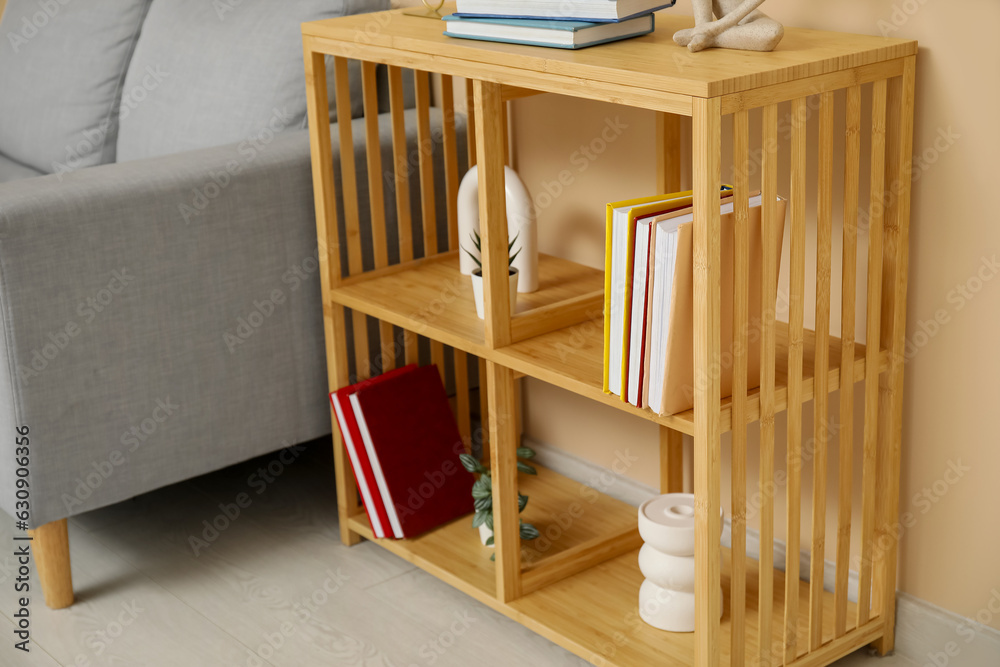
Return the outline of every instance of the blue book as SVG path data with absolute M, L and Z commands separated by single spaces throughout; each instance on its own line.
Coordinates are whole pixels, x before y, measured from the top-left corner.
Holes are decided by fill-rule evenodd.
M 652 33 L 655 23 L 654 14 L 647 14 L 627 21 L 608 23 L 577 21 L 504 18 L 469 18 L 450 15 L 443 17 L 446 22 L 445 35 L 459 38 L 569 49 L 577 49 Z
M 455 15 L 464 18 L 540 19 L 595 22 L 621 22 L 673 6 L 676 0 L 458 0 Z

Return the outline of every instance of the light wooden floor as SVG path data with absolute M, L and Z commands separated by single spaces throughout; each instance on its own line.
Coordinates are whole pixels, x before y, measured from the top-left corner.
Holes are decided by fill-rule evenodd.
M 567 666 L 587 663 L 368 542 L 349 549 L 339 544 L 329 443 L 316 443 L 269 483 L 254 473 L 277 458 L 270 455 L 70 520 L 70 542 L 77 601 L 71 609 L 53 612 L 44 607 L 40 593 L 31 599 L 32 653 L 25 654 L 12 648 L 15 562 L 6 547 L 0 561 L 0 666 L 30 667 L 90 665 L 196 667 L 349 665 L 361 667 L 490 666 Z M 191 536 L 203 537 L 204 521 L 211 522 L 243 492 L 252 503 L 196 557 L 190 544 Z M 916 667 L 900 658 L 877 659 L 859 653 L 838 663 L 842 667 Z M 10 520 L 0 521 L 0 543 L 11 545 Z

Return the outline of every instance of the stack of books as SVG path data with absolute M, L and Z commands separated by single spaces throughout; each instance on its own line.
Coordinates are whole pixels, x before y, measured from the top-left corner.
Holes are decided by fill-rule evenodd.
M 653 33 L 655 24 L 653 12 L 673 5 L 676 0 L 458 0 L 456 13 L 443 17 L 447 23 L 445 34 L 453 37 L 570 49 L 576 49 Z
M 378 538 L 411 538 L 471 512 L 471 488 L 475 480 L 457 461 L 465 449 L 437 367 L 409 365 L 334 392 L 330 396 L 340 431 L 354 471 L 359 491 L 374 534 Z
M 695 385 L 693 357 L 693 253 L 691 191 L 612 203 L 607 206 L 604 342 L 604 390 L 637 407 L 646 407 L 663 416 L 692 409 Z M 720 380 L 722 396 L 731 395 L 733 346 L 732 319 L 734 224 L 732 189 L 723 186 L 721 194 L 721 341 Z M 758 192 L 750 197 L 749 240 L 750 261 L 748 286 L 750 320 L 747 388 L 759 386 L 760 351 L 753 330 L 760 325 L 763 301 L 760 272 L 763 245 L 761 230 L 761 196 Z M 775 202 L 780 220 L 775 251 L 780 257 L 786 202 L 780 198 Z M 766 295 L 773 309 L 777 294 Z

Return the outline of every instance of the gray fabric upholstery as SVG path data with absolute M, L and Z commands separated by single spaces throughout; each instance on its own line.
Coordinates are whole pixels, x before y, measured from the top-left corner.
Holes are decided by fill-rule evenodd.
M 302 131 L 281 134 L 250 157 L 234 145 L 78 171 L 63 177 L 49 176 L 0 185 L 0 432 L 12 434 L 16 424 L 31 428 L 32 520 L 35 526 L 108 504 L 330 432 L 308 134 Z M 353 121 L 358 174 L 366 174 L 363 120 Z M 0 476 L 0 508 L 13 512 L 13 475 Z M 383 169 L 392 165 L 389 123 L 382 118 Z M 412 172 L 411 198 L 415 228 L 421 224 L 417 176 Z M 385 198 L 389 230 L 396 229 L 394 195 L 387 186 Z M 0 457 L 13 460 L 14 437 L 0 438 Z M 443 196 L 443 169 L 438 149 L 435 168 L 439 202 Z M 417 152 L 412 110 L 407 121 L 410 154 Z M 437 209 L 439 238 L 446 239 L 445 210 Z M 368 227 L 368 209 L 361 212 L 362 225 Z M 365 202 L 366 178 L 358 184 Z
M 150 0 L 73 0 L 9 0 L 0 28 L 4 43 L 0 53 L 0 153 L 41 172 L 53 173 L 100 164 L 114 162 L 118 128 L 118 112 L 126 71 Z
M 274 2 L 270 0 L 243 0 L 239 3 L 198 0 L 154 0 L 136 50 L 126 81 L 126 90 L 141 88 L 150 71 L 164 71 L 160 81 L 139 100 L 123 100 L 121 128 L 118 144 L 118 161 L 133 160 L 242 141 L 258 134 L 306 127 L 306 99 L 300 23 L 350 14 L 388 9 L 389 0 L 297 0 L 293 2 Z M 361 115 L 360 68 L 356 62 L 352 66 L 354 117 Z M 329 94 L 333 100 L 333 67 L 329 67 Z
M 43 175 L 38 171 L 27 166 L 19 163 L 0 154 L 0 183 Z

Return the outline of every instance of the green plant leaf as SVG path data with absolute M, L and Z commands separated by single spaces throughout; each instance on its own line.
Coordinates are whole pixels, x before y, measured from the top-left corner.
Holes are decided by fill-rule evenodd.
M 518 460 L 517 465 L 517 469 L 521 472 L 531 475 L 537 475 L 537 470 L 533 467 Z
M 519 447 L 516 451 L 516 455 L 520 458 L 531 459 L 536 456 L 536 452 L 529 447 Z
M 492 546 L 495 544 L 495 540 L 494 536 L 491 535 L 485 542 L 485 546 Z
M 488 496 L 484 498 L 477 498 L 474 502 L 474 506 L 477 511 L 483 511 L 492 509 L 492 496 Z
M 486 514 L 485 524 L 490 530 L 494 530 L 493 516 L 491 512 Z
M 480 268 L 482 268 L 482 264 L 480 259 L 474 254 L 469 250 L 463 247 L 462 246 L 462 250 L 466 252 Z
M 485 523 L 489 512 L 485 511 L 476 511 L 473 518 L 472 525 L 473 528 L 477 528 Z
M 480 464 L 474 457 L 467 453 L 463 453 L 458 456 L 464 468 L 471 473 L 479 472 Z
M 519 508 L 519 512 L 522 512 L 525 508 L 529 500 L 528 496 L 519 493 L 518 496 Z
M 493 561 L 495 561 L 496 556 L 495 552 L 492 554 L 491 555 L 490 560 Z
M 490 477 L 486 475 L 482 475 L 473 485 L 471 493 L 473 498 L 476 499 L 491 497 L 492 491 Z
M 518 251 L 513 254 L 515 255 L 509 256 L 509 262 L 508 260 L 509 267 L 513 262 L 521 251 L 521 249 L 518 250 Z
M 522 522 L 520 525 L 520 537 L 525 540 L 530 540 L 538 538 L 540 535 L 539 531 L 531 524 Z

